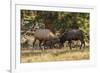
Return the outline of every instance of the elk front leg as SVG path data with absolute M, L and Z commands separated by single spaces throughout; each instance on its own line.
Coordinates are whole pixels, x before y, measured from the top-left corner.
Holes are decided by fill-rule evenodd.
M 33 47 L 34 47 L 36 40 L 36 38 L 33 43 Z

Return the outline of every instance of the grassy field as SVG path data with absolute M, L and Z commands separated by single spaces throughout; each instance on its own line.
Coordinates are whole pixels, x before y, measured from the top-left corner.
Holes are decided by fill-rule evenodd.
M 67 48 L 63 48 L 61 49 L 47 49 L 43 51 L 44 50 L 31 50 L 27 49 L 25 50 L 21 50 L 21 63 L 26 63 L 37 62 L 41 62 L 56 61 L 71 61 L 74 60 L 72 61 L 77 60 L 88 60 L 90 57 L 89 49 L 88 48 L 84 48 L 80 50 L 79 48 L 74 48 L 71 50 Z

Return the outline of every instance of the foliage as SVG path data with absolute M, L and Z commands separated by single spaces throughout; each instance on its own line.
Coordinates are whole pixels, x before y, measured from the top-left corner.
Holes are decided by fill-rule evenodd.
M 71 26 L 75 25 L 76 27 L 76 25 L 88 35 L 89 35 L 89 13 L 74 12 L 63 12 L 49 11 L 41 11 L 27 10 L 21 10 L 21 25 L 23 29 L 24 27 L 28 29 L 34 24 L 36 24 L 36 21 L 38 23 L 42 23 L 46 26 L 44 27 L 47 28 L 53 31 L 54 31 L 54 32 L 59 30 L 60 31 L 65 31 L 66 29 L 70 29 L 71 27 Z

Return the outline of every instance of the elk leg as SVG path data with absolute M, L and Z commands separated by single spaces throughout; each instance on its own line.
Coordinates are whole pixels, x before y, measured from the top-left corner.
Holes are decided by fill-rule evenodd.
M 40 39 L 39 44 L 40 49 L 42 49 L 41 45 L 42 41 Z
M 46 41 L 45 41 L 40 42 L 44 44 L 43 45 L 42 51 L 44 51 L 46 49 L 47 45 L 46 46 Z
M 81 40 L 80 50 L 81 48 L 83 43 L 82 42 Z
M 63 43 L 60 43 L 59 45 L 59 49 L 60 48 L 64 47 Z
M 71 41 L 68 41 L 68 42 L 70 49 L 72 49 L 71 45 Z
M 48 41 L 44 41 L 43 43 L 44 49 L 49 48 L 50 48 L 51 43 L 49 42 L 48 44 Z
M 36 38 L 33 43 L 33 47 L 34 47 L 36 40 Z
M 84 44 L 84 49 L 85 47 L 85 41 L 81 42 Z
M 82 39 L 80 47 L 81 50 L 83 43 L 85 48 L 85 43 Z

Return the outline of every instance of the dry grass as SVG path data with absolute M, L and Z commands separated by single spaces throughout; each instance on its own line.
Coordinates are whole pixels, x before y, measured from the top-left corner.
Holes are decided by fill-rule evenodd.
M 89 50 L 88 48 L 85 48 L 82 50 L 75 48 L 74 48 L 71 50 L 67 48 L 63 48 L 61 49 L 48 49 L 43 51 L 41 50 L 22 50 L 21 53 L 21 63 L 27 63 L 36 62 L 40 62 L 55 61 L 64 61 L 79 60 L 88 60 L 90 55 Z

